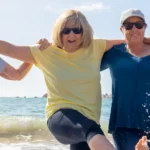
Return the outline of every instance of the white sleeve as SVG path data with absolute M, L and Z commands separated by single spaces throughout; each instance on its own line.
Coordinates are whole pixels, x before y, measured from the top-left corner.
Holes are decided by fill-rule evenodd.
M 0 57 L 0 73 L 2 73 L 3 72 L 5 68 L 7 63 Z

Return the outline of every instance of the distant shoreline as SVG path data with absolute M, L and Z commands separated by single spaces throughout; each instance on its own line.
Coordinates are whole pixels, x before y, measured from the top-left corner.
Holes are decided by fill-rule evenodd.
M 112 94 L 104 93 L 106 94 L 102 94 L 102 98 L 107 98 L 111 99 L 112 98 Z M 43 95 L 42 98 L 47 98 L 47 93 Z
M 44 94 L 44 95 L 40 97 L 41 96 L 34 96 L 30 97 L 26 96 L 12 96 L 14 97 L 8 96 L 10 97 L 4 96 L 0 96 L 0 98 L 47 98 L 47 94 Z M 107 94 L 102 94 L 102 98 L 105 99 L 112 99 L 112 95 L 110 94 L 109 94 L 105 93 Z

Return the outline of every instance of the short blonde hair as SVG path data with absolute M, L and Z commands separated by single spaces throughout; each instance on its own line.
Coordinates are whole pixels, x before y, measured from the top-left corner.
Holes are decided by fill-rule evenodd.
M 83 31 L 82 35 L 80 48 L 85 48 L 89 46 L 92 42 L 93 38 L 93 30 L 89 23 L 88 22 L 86 18 L 80 11 L 76 10 L 67 10 L 67 11 L 60 15 L 60 16 L 56 21 L 52 32 L 52 36 L 53 44 L 57 45 L 58 47 L 63 48 L 62 37 L 62 31 L 64 28 L 67 22 L 71 20 L 74 20 L 76 24 L 77 25 L 83 29 Z

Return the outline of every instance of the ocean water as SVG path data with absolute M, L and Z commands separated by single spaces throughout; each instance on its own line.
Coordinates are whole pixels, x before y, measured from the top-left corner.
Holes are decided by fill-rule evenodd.
M 0 97 L 0 150 L 54 150 L 68 150 L 68 146 L 66 146 L 62 145 L 55 140 L 48 130 L 46 125 L 45 112 L 46 98 L 8 98 Z M 111 100 L 109 99 L 104 99 L 102 103 L 102 107 L 101 124 L 104 131 L 109 139 L 111 140 L 111 139 L 110 135 L 107 135 L 107 130 L 109 115 L 110 114 Z

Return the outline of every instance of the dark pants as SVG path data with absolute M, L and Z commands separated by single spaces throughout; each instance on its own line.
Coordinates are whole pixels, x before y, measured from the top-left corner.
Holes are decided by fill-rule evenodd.
M 77 111 L 76 110 L 68 109 L 61 109 L 55 113 L 49 118 L 47 123 L 48 125 L 48 127 L 51 132 L 58 141 L 63 144 L 70 144 L 70 150 L 90 150 L 90 149 L 87 143 L 92 139 L 92 137 L 98 134 L 104 135 L 104 134 L 99 125 L 94 122 L 94 121 L 89 119 Z
M 142 131 L 137 129 L 121 128 L 116 129 L 112 134 L 115 145 L 117 149 L 118 150 L 135 150 L 135 147 L 137 143 L 141 137 L 146 135 L 147 134 Z M 147 136 L 149 136 L 148 134 Z M 149 146 L 149 143 L 148 144 Z
M 88 146 L 87 142 L 80 142 L 82 143 L 75 144 L 71 144 L 70 146 L 70 150 L 90 150 L 89 146 Z

